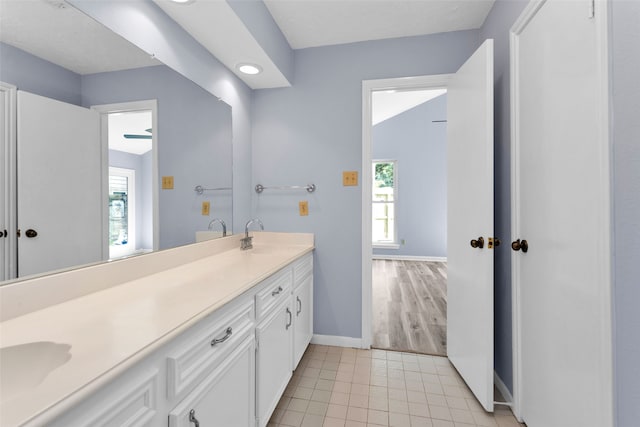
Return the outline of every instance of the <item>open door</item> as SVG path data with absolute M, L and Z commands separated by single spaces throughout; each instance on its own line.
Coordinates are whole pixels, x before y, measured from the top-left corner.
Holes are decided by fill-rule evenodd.
M 18 242 L 18 276 L 24 276 L 103 260 L 102 191 L 102 164 L 99 114 L 91 110 L 18 90 L 17 103 L 17 169 L 18 227 L 20 231 Z
M 484 408 L 489 412 L 493 411 L 494 300 L 493 293 L 494 286 L 493 193 L 494 189 L 493 176 L 493 39 L 485 41 L 455 74 L 448 85 L 447 137 L 448 179 L 448 290 L 447 335 L 448 357 Z

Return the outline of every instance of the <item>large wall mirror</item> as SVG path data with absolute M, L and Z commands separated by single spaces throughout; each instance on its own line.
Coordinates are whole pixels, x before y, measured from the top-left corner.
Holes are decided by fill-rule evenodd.
M 3 208 L 0 214 L 1 255 L 0 280 L 12 279 L 194 243 L 198 233 L 212 226 L 221 235 L 221 221 L 232 230 L 232 138 L 231 107 L 183 76 L 158 61 L 63 1 L 51 0 L 0 0 L 0 118 L 1 152 L 0 196 Z

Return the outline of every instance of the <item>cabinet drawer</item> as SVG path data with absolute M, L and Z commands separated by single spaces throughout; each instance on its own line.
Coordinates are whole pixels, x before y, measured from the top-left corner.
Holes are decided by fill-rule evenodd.
M 256 316 L 258 321 L 266 315 L 281 302 L 290 297 L 292 286 L 292 272 L 291 268 L 286 268 L 264 281 L 262 287 L 264 287 L 256 296 Z
M 295 287 L 297 287 L 306 276 L 313 274 L 313 254 L 309 253 L 304 256 L 293 263 L 293 270 Z
M 253 312 L 254 308 L 253 301 L 251 300 L 237 308 L 215 320 L 211 320 L 209 325 L 202 329 L 196 334 L 177 347 L 167 358 L 167 367 L 168 397 L 171 399 L 179 395 L 196 383 L 219 363 L 221 359 L 236 347 L 244 339 L 253 333 Z
M 128 372 L 123 376 L 71 411 L 66 413 L 54 422 L 46 424 L 51 427 L 120 427 L 124 426 L 137 427 L 153 427 L 158 405 L 158 370 L 153 368 L 134 373 Z

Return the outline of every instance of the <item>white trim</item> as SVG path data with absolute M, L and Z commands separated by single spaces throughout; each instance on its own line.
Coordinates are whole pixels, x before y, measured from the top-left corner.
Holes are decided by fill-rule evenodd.
M 362 332 L 362 348 L 370 348 L 372 340 L 372 241 L 371 196 L 372 186 L 371 165 L 372 159 L 371 148 L 372 114 L 371 96 L 372 92 L 382 90 L 417 89 L 429 89 L 446 88 L 452 74 L 369 80 L 363 80 L 362 85 L 362 183 L 361 189 L 362 201 L 361 207 L 362 215 L 361 267 L 362 287 Z
M 603 202 L 595 208 L 601 208 L 600 213 L 604 226 L 599 230 L 596 239 L 603 243 L 599 245 L 602 251 L 600 277 L 601 282 L 609 286 L 603 286 L 601 297 L 602 328 L 603 334 L 599 338 L 602 343 L 600 356 L 603 366 L 599 390 L 604 390 L 604 409 L 609 426 L 615 425 L 613 375 L 613 348 L 612 291 L 613 275 L 611 266 L 612 248 L 611 244 L 612 226 L 612 157 L 609 79 L 608 43 L 609 31 L 609 0 L 594 1 L 594 5 L 598 59 L 597 65 L 600 75 L 599 99 L 596 103 L 600 108 L 600 136 L 603 141 L 601 155 L 602 163 L 599 170 L 593 172 L 601 175 L 601 187 L 597 190 L 605 196 Z M 519 190 L 520 182 L 518 158 L 519 138 L 519 117 L 517 105 L 519 95 L 518 66 L 517 60 L 519 56 L 518 37 L 547 0 L 532 0 L 525 8 L 510 30 L 510 60 L 511 96 L 510 101 L 511 125 L 511 236 L 519 236 L 519 213 L 517 209 L 520 203 Z M 521 309 L 521 286 L 518 273 L 520 267 L 518 254 L 513 251 L 511 255 L 512 276 L 513 405 L 512 410 L 518 421 L 522 422 L 522 343 L 520 339 L 522 334 Z
M 368 347 L 363 347 L 362 344 L 363 342 L 361 338 L 356 338 L 340 336 L 322 335 L 314 334 L 311 340 L 311 344 L 332 346 L 352 348 L 370 348 Z
M 416 261 L 441 262 L 447 262 L 447 257 L 420 256 L 404 255 L 393 255 L 377 254 L 372 255 L 372 259 L 382 260 L 386 259 L 387 260 L 395 260 Z
M 500 392 L 505 399 L 505 403 L 513 404 L 513 396 L 496 371 L 494 369 L 494 383 L 496 387 Z
M 395 250 L 399 249 L 401 245 L 397 243 L 375 243 L 371 245 L 373 249 L 390 250 Z
M 6 92 L 5 111 L 5 134 L 1 136 L 0 147 L 3 157 L 2 167 L 4 176 L 4 194 L 5 200 L 1 200 L 4 207 L 0 213 L 4 228 L 8 233 L 7 237 L 2 239 L 5 251 L 3 258 L 0 262 L 4 263 L 3 273 L 0 277 L 0 281 L 17 278 L 17 238 L 16 234 L 17 226 L 17 181 L 16 161 L 17 139 L 16 129 L 17 123 L 17 87 L 0 81 L 0 91 Z
M 99 112 L 101 116 L 101 121 L 103 160 L 102 164 L 103 174 L 103 183 L 102 188 L 104 204 L 103 209 L 103 225 L 108 230 L 108 198 L 108 123 L 107 117 L 109 113 L 149 110 L 152 112 L 152 127 L 153 131 L 152 146 L 152 193 L 153 251 L 159 250 L 159 203 L 158 148 L 159 134 L 158 111 L 158 103 L 156 99 L 151 100 L 147 100 L 90 106 L 91 108 Z M 103 250 L 107 260 L 108 259 L 109 251 L 107 234 L 106 230 L 103 234 Z

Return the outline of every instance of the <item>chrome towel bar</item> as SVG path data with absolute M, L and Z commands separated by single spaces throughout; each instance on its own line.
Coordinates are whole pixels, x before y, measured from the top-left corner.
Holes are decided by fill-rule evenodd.
M 195 192 L 200 195 L 203 194 L 204 191 L 217 191 L 228 190 L 232 190 L 232 188 L 230 187 L 209 188 L 204 188 L 204 187 L 200 185 L 197 185 L 194 189 Z
M 261 193 L 266 189 L 284 190 L 299 189 L 304 189 L 308 192 L 310 193 L 315 192 L 316 188 L 315 184 L 309 184 L 305 186 L 274 186 L 266 187 L 260 184 L 259 184 L 254 187 L 256 188 L 255 189 L 256 193 Z

